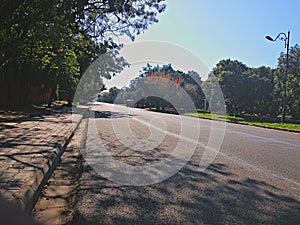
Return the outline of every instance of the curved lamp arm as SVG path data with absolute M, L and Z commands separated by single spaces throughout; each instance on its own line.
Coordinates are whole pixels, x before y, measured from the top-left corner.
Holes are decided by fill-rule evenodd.
M 288 42 L 287 44 L 288 39 L 287 35 L 285 33 L 281 32 L 281 34 L 280 32 L 274 40 L 272 37 L 268 36 L 265 37 L 267 40 L 275 42 L 277 39 L 281 40 L 285 42 L 285 48 L 287 48 Z M 280 36 L 282 35 L 285 37 Z

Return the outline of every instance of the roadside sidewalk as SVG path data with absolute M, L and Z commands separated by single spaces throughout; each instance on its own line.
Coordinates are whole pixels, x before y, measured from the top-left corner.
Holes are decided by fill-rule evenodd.
M 16 204 L 23 211 L 30 213 L 36 202 L 40 194 L 43 187 L 52 174 L 55 167 L 73 135 L 81 120 L 85 109 L 79 110 L 83 112 L 72 114 L 71 109 L 65 109 L 58 111 L 47 111 L 36 113 L 26 114 L 10 112 L 11 113 L 0 113 L 0 196 L 7 200 Z
M 63 154 L 51 177 L 45 185 L 39 198 L 32 212 L 32 216 L 39 222 L 45 225 L 57 225 L 68 224 L 73 218 L 75 203 L 77 199 L 78 191 L 80 184 L 80 180 L 82 169 L 82 165 L 83 159 L 81 154 L 81 150 L 84 150 L 88 122 L 88 118 L 83 118 L 79 126 Z

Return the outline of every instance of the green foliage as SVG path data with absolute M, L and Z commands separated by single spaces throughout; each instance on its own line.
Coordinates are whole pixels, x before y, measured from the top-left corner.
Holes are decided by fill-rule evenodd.
M 278 100 L 278 95 L 276 94 L 275 87 L 274 72 L 269 68 L 263 66 L 258 68 L 249 68 L 246 73 L 248 77 L 247 78 L 247 83 L 248 99 L 246 103 L 245 110 L 247 113 L 256 115 L 261 116 L 269 116 L 276 117 L 278 114 L 278 110 L 280 103 Z
M 59 101 L 59 85 L 58 84 L 56 85 L 55 96 L 57 101 Z
M 113 103 L 114 103 L 117 97 L 121 90 L 116 87 L 111 87 L 113 88 L 110 88 L 108 92 L 104 92 L 100 95 L 99 95 L 97 100 L 102 102 Z
M 300 124 L 289 123 L 281 124 L 283 123 L 271 122 L 264 122 L 256 120 L 250 120 L 246 118 L 233 116 L 223 115 L 208 113 L 186 113 L 185 115 L 202 118 L 209 119 L 219 120 L 224 121 L 233 122 L 243 124 L 252 125 L 261 127 L 276 128 L 281 128 L 285 129 L 292 130 L 300 131 Z
M 281 110 L 284 83 L 286 82 L 287 86 L 287 104 L 288 114 L 295 118 L 300 118 L 300 49 L 297 45 L 290 50 L 288 77 L 286 77 L 286 55 L 281 54 L 278 60 L 278 68 L 272 69 L 262 66 L 258 68 L 250 68 L 238 61 L 229 59 L 220 61 L 213 70 L 212 73 L 219 83 L 223 92 L 227 108 L 227 112 L 232 115 L 236 115 L 249 114 L 259 116 L 267 116 L 276 117 L 280 114 Z M 202 86 L 206 93 L 212 92 L 211 96 L 213 97 L 215 87 L 211 84 L 212 76 L 210 76 L 203 84 Z
M 300 46 L 296 45 L 290 49 L 288 69 L 288 75 L 286 78 L 286 54 L 281 54 L 278 60 L 278 67 L 275 71 L 275 77 L 277 86 L 277 91 L 282 97 L 283 93 L 283 88 L 284 82 L 286 82 L 287 88 L 287 113 L 295 118 L 300 119 Z
M 153 67 L 148 63 L 147 66 L 143 68 L 141 74 L 136 78 L 131 81 L 129 88 L 122 90 L 117 101 L 121 103 L 126 103 L 126 100 L 132 99 L 136 107 L 147 108 L 155 108 L 160 111 L 171 110 L 175 110 L 175 108 L 186 111 L 191 110 L 191 104 L 194 104 L 194 108 L 203 107 L 204 95 L 201 89 L 201 78 L 196 72 L 192 71 L 185 73 L 178 70 L 174 70 L 170 64 L 169 65 L 157 66 Z
M 233 61 L 229 59 L 223 60 L 219 62 L 213 70 L 212 73 L 218 81 L 222 89 L 227 109 L 230 114 L 239 114 L 243 112 L 245 103 L 248 97 L 247 85 L 247 77 L 244 73 L 247 71 L 248 67 L 242 63 L 236 60 Z
M 188 111 L 184 103 L 183 96 L 179 89 L 180 86 L 189 96 L 197 108 L 205 111 L 209 108 L 204 109 L 204 99 L 206 98 L 207 105 L 212 106 L 209 104 L 223 98 L 217 90 L 218 86 L 214 79 L 216 79 L 222 90 L 225 100 L 228 113 L 234 116 L 233 120 L 237 120 L 235 115 L 251 115 L 257 118 L 275 118 L 279 116 L 281 111 L 282 97 L 283 92 L 282 85 L 284 78 L 286 66 L 285 56 L 283 53 L 278 60 L 278 67 L 273 69 L 263 66 L 256 68 L 251 68 L 236 60 L 221 60 L 212 71 L 207 80 L 202 82 L 200 77 L 196 72 L 190 71 L 186 73 L 174 70 L 171 65 L 157 66 L 153 67 L 149 64 L 144 67 L 138 77 L 132 80 L 130 86 L 122 90 L 118 90 L 118 99 L 115 99 L 115 91 L 111 90 L 100 98 L 104 101 L 121 103 L 126 104 L 126 100 L 131 99 L 137 107 L 149 108 L 163 111 L 167 108 L 174 108 L 174 105 L 170 104 L 171 96 L 175 96 L 181 104 L 182 109 Z M 296 119 L 300 118 L 300 49 L 297 45 L 291 48 L 289 66 L 289 74 L 287 80 L 287 104 L 289 117 Z M 145 93 L 149 93 L 151 90 L 155 92 L 154 96 L 146 96 Z M 172 85 L 164 81 L 171 81 Z M 215 104 L 225 104 L 221 102 Z
M 116 57 L 121 46 L 114 43 L 114 38 L 122 35 L 126 35 L 133 39 L 138 34 L 147 29 L 149 25 L 157 22 L 157 14 L 164 11 L 165 5 L 159 0 L 135 0 L 131 1 L 123 0 L 84 0 L 80 1 L 74 0 L 47 0 L 43 1 L 35 0 L 16 1 L 4 0 L 0 2 L 0 77 L 6 79 L 17 80 L 21 79 L 36 86 L 43 86 L 45 91 L 50 89 L 54 92 L 57 84 L 63 89 L 73 93 L 81 77 L 92 62 L 101 55 L 111 51 L 111 54 L 115 54 L 115 64 L 125 64 L 119 62 L 124 59 Z M 110 77 L 109 73 L 102 73 L 101 76 Z M 10 87 L 11 92 L 14 93 L 14 88 Z

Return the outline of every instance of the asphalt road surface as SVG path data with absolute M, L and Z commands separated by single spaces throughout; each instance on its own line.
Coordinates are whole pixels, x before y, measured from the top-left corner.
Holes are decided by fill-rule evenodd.
M 85 162 L 83 168 L 77 202 L 74 211 L 74 217 L 70 224 L 186 224 L 300 224 L 300 134 L 288 132 L 200 119 L 160 113 L 101 103 L 92 107 L 93 112 L 89 118 L 89 125 L 87 133 L 87 147 L 84 153 Z

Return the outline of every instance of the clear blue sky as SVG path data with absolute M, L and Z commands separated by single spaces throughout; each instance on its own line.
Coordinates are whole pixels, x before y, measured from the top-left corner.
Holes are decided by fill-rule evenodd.
M 276 67 L 277 59 L 281 52 L 285 52 L 284 42 L 279 40 L 275 42 L 271 42 L 265 39 L 266 34 L 275 38 L 280 32 L 287 33 L 289 29 L 291 32 L 290 45 L 294 46 L 297 42 L 300 46 L 300 0 L 180 0 L 166 0 L 167 7 L 166 11 L 158 16 L 159 21 L 157 24 L 150 26 L 148 30 L 136 37 L 136 42 L 145 41 L 164 41 L 181 46 L 192 52 L 204 62 L 210 71 L 220 60 L 229 58 L 239 60 L 251 67 L 258 67 L 264 65 L 272 68 Z M 109 86 L 114 85 L 115 82 L 109 82 Z M 119 87 L 124 85 L 116 82 Z M 124 53 L 126 57 L 126 47 Z M 118 79 L 121 79 L 122 74 Z
M 291 38 L 290 43 L 293 47 L 296 43 L 300 44 L 300 0 L 186 0 L 182 1 L 178 0 L 166 0 L 167 7 L 166 11 L 159 16 L 159 23 L 151 26 L 148 30 L 136 38 L 136 41 L 147 40 L 162 40 L 177 44 L 190 50 L 198 56 L 211 68 L 220 60 L 227 58 L 237 59 L 243 62 L 249 66 L 257 67 L 263 65 L 275 67 L 279 53 L 285 51 L 283 41 L 278 41 L 273 43 L 263 38 L 268 34 L 275 37 L 278 33 L 283 32 L 291 31 Z

